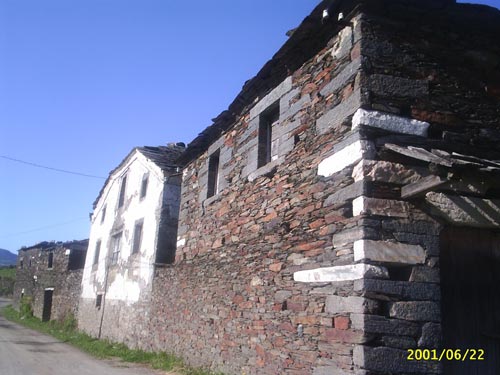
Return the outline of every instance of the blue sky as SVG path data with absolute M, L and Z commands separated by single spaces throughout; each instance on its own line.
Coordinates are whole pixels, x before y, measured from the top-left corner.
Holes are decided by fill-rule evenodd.
M 135 146 L 163 144 L 180 141 L 188 143 L 228 106 L 247 79 L 252 77 L 286 40 L 285 32 L 297 26 L 319 1 L 315 0 L 254 0 L 250 1 L 226 0 L 203 1 L 131 0 L 0 0 L 0 140 L 0 155 L 51 167 L 105 177 Z M 46 240 L 67 240 L 88 238 L 89 214 L 104 180 L 56 172 L 0 158 L 0 247 L 13 251 Z M 477 2 L 499 7 L 498 0 Z

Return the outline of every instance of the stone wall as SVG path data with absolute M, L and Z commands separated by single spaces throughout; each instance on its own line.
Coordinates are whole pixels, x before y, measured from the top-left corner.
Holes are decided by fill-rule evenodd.
M 338 374 L 441 373 L 440 363 L 406 361 L 407 348 L 437 348 L 441 343 L 440 307 L 439 234 L 448 223 L 429 204 L 429 194 L 402 199 L 402 190 L 436 173 L 435 158 L 419 159 L 393 151 L 420 146 L 498 158 L 498 127 L 499 109 L 496 70 L 500 54 L 494 42 L 499 15 L 491 9 L 459 5 L 447 9 L 429 1 L 407 2 L 374 1 L 365 3 L 324 49 L 272 90 L 247 107 L 233 127 L 184 169 L 177 253 L 175 265 L 155 270 L 151 319 L 152 342 L 145 348 L 172 351 L 196 365 L 207 365 L 231 374 Z M 274 103 L 279 103 L 279 121 L 273 125 L 272 162 L 257 169 L 258 129 L 259 116 Z M 439 186 L 440 194 L 473 194 L 467 176 L 445 167 L 444 171 L 458 177 Z M 219 149 L 220 192 L 207 199 L 208 158 Z M 488 193 L 495 195 L 495 184 Z
M 364 342 L 364 333 L 350 326 L 348 313 L 333 314 L 326 310 L 327 296 L 334 294 L 351 295 L 354 285 L 352 281 L 334 285 L 308 285 L 293 281 L 293 273 L 304 269 L 353 263 L 353 255 L 349 249 L 334 248 L 331 239 L 333 234 L 358 225 L 358 219 L 353 219 L 350 201 L 356 193 L 350 173 L 342 173 L 330 179 L 317 175 L 318 164 L 332 149 L 332 145 L 344 148 L 346 139 L 359 137 L 350 131 L 349 117 L 358 109 L 362 100 L 359 84 L 362 61 L 359 52 L 360 25 L 357 17 L 351 27 L 347 27 L 338 35 L 333 35 L 328 45 L 256 104 L 245 111 L 231 130 L 209 147 L 207 152 L 184 168 L 177 254 L 174 266 L 156 269 L 153 293 L 152 330 L 155 338 L 149 348 L 173 351 L 195 365 L 211 366 L 231 374 L 297 374 L 324 373 L 333 369 L 351 369 L 353 344 Z M 257 136 L 259 115 L 277 101 L 280 107 L 279 123 L 273 127 L 272 162 L 257 169 Z M 208 158 L 215 149 L 220 149 L 220 193 L 207 199 Z M 315 122 L 322 124 L 318 131 Z
M 72 256 L 85 258 L 88 240 L 63 243 L 44 242 L 29 248 L 24 248 L 19 251 L 16 274 L 16 280 L 14 290 L 14 305 L 19 307 L 21 296 L 30 297 L 32 301 L 33 312 L 36 317 L 42 318 L 44 299 L 44 291 L 48 288 L 53 288 L 53 297 L 51 315 L 52 320 L 62 320 L 70 314 L 76 317 L 78 310 L 78 302 L 81 290 L 81 284 L 83 269 L 69 269 L 69 261 Z M 52 268 L 48 268 L 49 254 L 53 253 L 53 263 Z

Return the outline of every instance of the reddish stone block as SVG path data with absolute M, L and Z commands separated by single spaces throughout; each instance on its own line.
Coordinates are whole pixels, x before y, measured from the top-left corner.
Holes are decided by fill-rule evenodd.
M 304 302 L 296 302 L 291 300 L 287 300 L 287 310 L 298 312 L 303 311 L 305 311 L 307 307 L 307 304 Z
M 313 325 L 317 323 L 319 318 L 317 316 L 313 315 L 308 315 L 310 316 L 299 316 L 293 317 L 291 318 L 292 322 L 295 326 L 298 324 Z M 294 327 L 294 331 L 296 330 Z
M 311 242 L 303 243 L 292 248 L 293 251 L 307 251 L 312 250 L 318 248 L 322 248 L 326 241 L 315 241 Z
M 347 317 L 343 316 L 339 316 L 334 318 L 334 327 L 337 329 L 343 330 L 347 330 L 349 327 L 350 319 Z
M 323 336 L 328 341 L 340 342 L 351 343 L 361 343 L 365 341 L 365 338 L 363 333 L 359 331 L 347 330 L 343 330 L 334 328 L 330 328 L 325 330 Z
M 277 218 L 277 213 L 274 211 L 270 213 L 263 218 L 262 219 L 263 222 L 268 222 L 276 218 Z
M 361 55 L 361 43 L 359 40 L 353 47 L 351 50 L 351 60 L 353 61 L 360 57 Z
M 291 323 L 287 322 L 279 325 L 279 329 L 283 331 L 292 332 L 296 332 L 296 329 Z
M 270 265 L 269 268 L 269 270 L 273 272 L 277 272 L 281 271 L 283 264 L 284 263 L 278 262 L 280 263 L 275 263 Z

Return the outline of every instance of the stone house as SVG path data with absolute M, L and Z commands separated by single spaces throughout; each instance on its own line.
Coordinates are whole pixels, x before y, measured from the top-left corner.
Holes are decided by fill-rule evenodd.
M 174 161 L 184 149 L 184 144 L 170 144 L 167 146 L 134 148 L 118 166 L 111 172 L 94 204 L 94 210 L 92 214 L 88 253 L 83 276 L 78 322 L 79 328 L 92 335 L 135 345 L 144 328 L 138 321 L 148 317 L 153 273 L 156 264 L 167 264 L 172 262 L 175 253 L 181 174 Z
M 44 321 L 53 320 L 64 320 L 68 315 L 77 316 L 78 304 L 81 288 L 81 283 L 88 243 L 88 240 L 66 242 L 42 242 L 33 246 L 19 249 L 16 273 L 16 279 L 14 287 L 14 305 L 19 308 L 21 298 L 30 296 L 34 315 Z
M 248 82 L 227 109 L 187 147 L 180 160 L 184 165 L 175 264 L 156 268 L 153 280 L 151 313 L 136 321 L 150 336 L 138 344 L 145 349 L 173 351 L 192 364 L 206 366 L 232 374 L 493 374 L 500 368 L 500 294 L 498 290 L 500 270 L 500 141 L 500 11 L 484 6 L 457 4 L 449 0 L 373 0 L 343 2 L 343 19 L 337 22 L 337 14 L 321 18 L 329 2 L 320 3 L 258 74 Z M 488 353 L 485 361 L 408 361 L 409 349 L 426 349 L 481 349 Z M 85 297 L 95 298 L 95 289 Z

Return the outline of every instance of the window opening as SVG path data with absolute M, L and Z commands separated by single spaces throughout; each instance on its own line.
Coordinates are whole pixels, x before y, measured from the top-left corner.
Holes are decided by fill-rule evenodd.
M 99 261 L 100 252 L 101 244 L 101 240 L 98 240 L 96 243 L 96 244 L 93 261 L 93 265 L 97 265 Z
M 134 236 L 132 253 L 136 253 L 139 252 L 142 240 L 143 226 L 143 221 L 140 221 L 135 224 L 134 232 Z
M 258 144 L 258 168 L 262 167 L 271 161 L 272 157 L 272 130 L 273 126 L 279 119 L 279 101 L 278 101 L 267 109 L 267 110 L 260 115 L 259 123 Z
M 101 221 L 101 225 L 104 222 L 106 214 L 106 208 L 108 207 L 104 206 L 102 210 Z
M 119 233 L 112 236 L 112 244 L 111 251 L 112 249 L 111 260 L 111 265 L 113 265 L 117 264 L 120 254 L 120 245 L 121 240 L 122 232 Z
M 149 175 L 146 172 L 143 176 L 141 184 L 140 198 L 142 199 L 146 196 L 147 192 Z
M 209 158 L 208 173 L 208 180 L 207 199 L 219 193 L 219 168 L 220 150 L 216 150 Z
M 118 205 L 119 208 L 123 206 L 125 199 L 125 194 L 126 186 L 127 176 L 124 176 L 121 181 L 120 192 L 119 198 Z
M 53 252 L 49 252 L 48 257 L 48 267 L 49 269 L 53 268 L 53 256 L 54 256 Z

